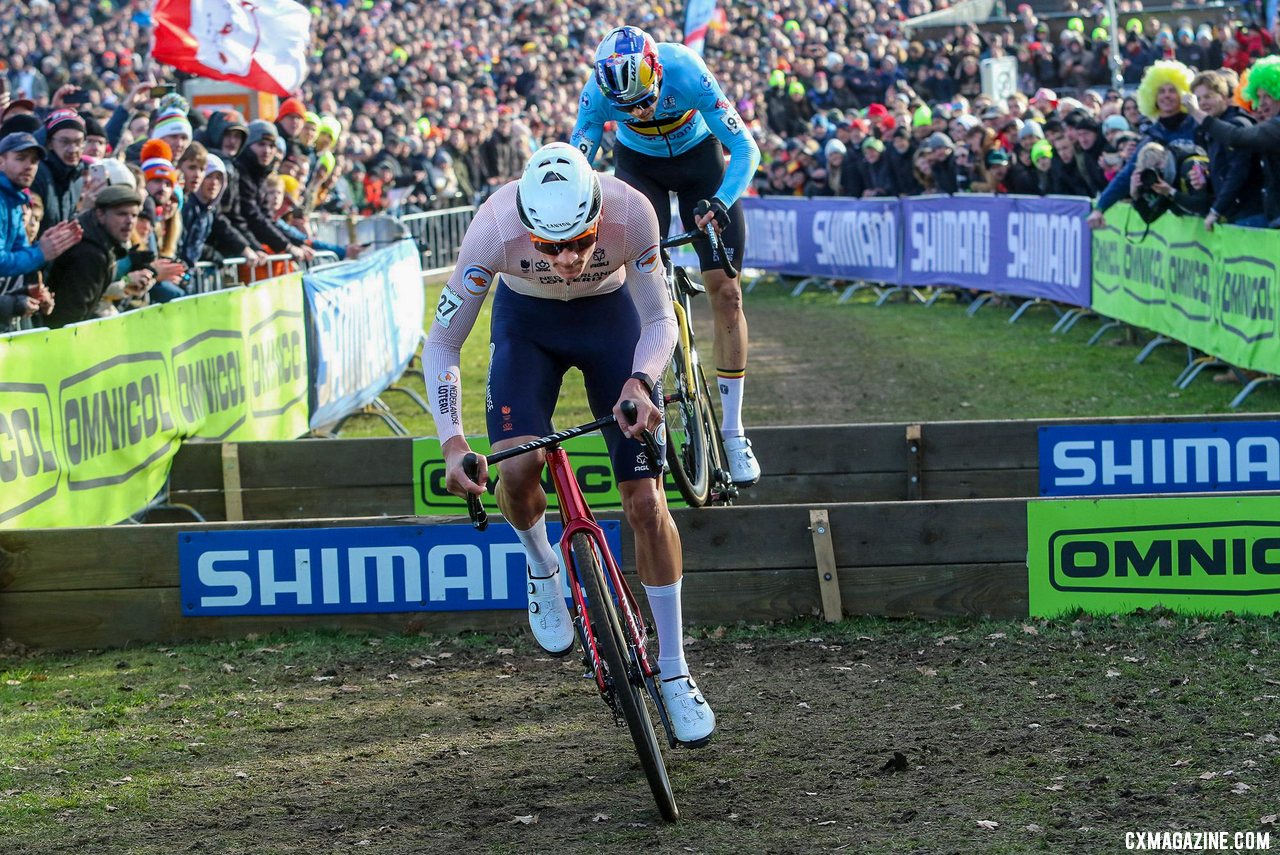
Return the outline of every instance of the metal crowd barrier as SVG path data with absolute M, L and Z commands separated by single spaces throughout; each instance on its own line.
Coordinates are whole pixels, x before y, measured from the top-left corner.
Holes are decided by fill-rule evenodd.
M 423 274 L 428 275 L 447 272 L 456 265 L 463 237 L 473 218 L 476 210 L 475 206 L 463 206 L 442 210 L 410 214 L 400 218 L 399 222 L 408 230 L 421 254 Z
M 249 269 L 247 283 L 240 280 L 240 267 L 247 264 L 246 259 L 239 257 L 225 258 L 219 265 L 212 262 L 199 262 L 192 272 L 189 294 L 209 293 L 226 288 L 255 283 L 273 277 L 272 267 L 275 262 L 293 262 L 292 256 L 286 253 L 266 256 L 261 263 Z M 300 265 L 304 271 L 341 263 L 340 259 L 336 252 L 316 250 L 312 261 Z

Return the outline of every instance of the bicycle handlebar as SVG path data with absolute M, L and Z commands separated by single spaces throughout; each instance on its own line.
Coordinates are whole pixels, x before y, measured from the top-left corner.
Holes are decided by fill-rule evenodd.
M 695 228 L 667 238 L 660 241 L 660 247 L 665 250 L 702 240 L 709 241 L 713 254 L 719 258 L 719 266 L 724 273 L 731 278 L 738 278 L 739 272 L 734 266 L 723 249 L 719 236 L 714 230 L 714 220 L 703 229 Z
M 566 429 L 489 455 L 485 458 L 490 465 L 513 457 L 549 446 L 592 432 L 616 421 L 614 415 L 610 414 L 589 423 Z M 650 431 L 646 429 L 641 431 L 641 440 L 646 449 L 649 468 L 654 475 L 662 473 L 662 461 L 658 444 Z M 467 498 L 468 512 L 474 527 L 479 531 L 485 531 L 488 524 L 486 512 L 479 496 L 468 493 Z M 463 472 L 472 482 L 477 482 L 479 459 L 475 452 L 468 452 L 462 459 Z M 624 400 L 621 406 L 624 417 L 632 424 L 636 423 L 637 409 L 632 400 Z

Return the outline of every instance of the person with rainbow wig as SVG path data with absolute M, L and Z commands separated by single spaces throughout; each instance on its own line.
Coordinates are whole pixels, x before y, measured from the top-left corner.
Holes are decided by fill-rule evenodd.
M 1186 112 L 1182 102 L 1183 96 L 1190 94 L 1190 88 L 1194 75 L 1190 68 L 1177 61 L 1160 60 L 1148 67 L 1136 93 L 1139 110 L 1151 121 L 1144 129 L 1144 137 L 1136 150 L 1140 150 L 1147 142 L 1156 142 L 1166 146 L 1177 141 L 1194 141 L 1197 124 Z M 1099 228 L 1105 225 L 1104 212 L 1116 203 L 1128 197 L 1137 151 L 1117 173 L 1098 197 L 1087 221 L 1091 228 Z

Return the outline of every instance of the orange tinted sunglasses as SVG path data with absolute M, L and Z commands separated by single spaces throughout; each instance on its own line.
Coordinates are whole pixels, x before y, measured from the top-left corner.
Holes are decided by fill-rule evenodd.
M 577 253 L 581 253 L 588 249 L 597 242 L 599 221 L 589 229 L 589 230 L 570 240 L 557 242 L 544 240 L 531 235 L 531 240 L 536 251 L 549 256 L 557 256 L 562 252 L 566 250 Z

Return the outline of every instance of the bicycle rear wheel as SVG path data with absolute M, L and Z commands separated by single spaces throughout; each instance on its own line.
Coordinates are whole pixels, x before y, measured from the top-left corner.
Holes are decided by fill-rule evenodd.
M 643 693 L 638 673 L 632 666 L 632 658 L 620 618 L 595 549 L 594 541 L 586 534 L 580 533 L 573 536 L 571 547 L 577 571 L 586 589 L 589 614 L 597 647 L 609 671 L 616 708 L 622 711 L 654 798 L 664 819 L 674 822 L 679 819 L 679 813 Z
M 690 353 L 678 342 L 662 379 L 664 395 L 667 401 L 665 422 L 667 458 L 673 481 L 684 499 L 691 507 L 702 507 L 708 500 L 712 483 L 707 437 L 703 427 L 705 419 L 703 408 L 705 396 L 699 394 L 696 386 L 691 388 L 688 382 Z

